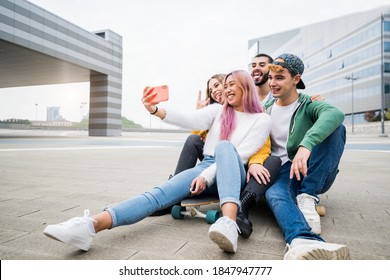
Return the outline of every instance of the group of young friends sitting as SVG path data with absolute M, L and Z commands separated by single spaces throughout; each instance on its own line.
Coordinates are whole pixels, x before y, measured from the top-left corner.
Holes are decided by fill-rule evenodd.
M 170 211 L 171 207 L 190 196 L 215 195 L 219 197 L 222 215 L 209 229 L 208 236 L 218 247 L 227 252 L 236 253 L 239 235 L 248 239 L 254 229 L 249 218 L 250 210 L 257 206 L 260 199 L 264 197 L 282 232 L 287 248 L 283 259 L 350 259 L 349 250 L 346 245 L 325 242 L 321 236 L 321 223 L 316 208 L 320 195 L 329 190 L 335 180 L 346 139 L 346 131 L 343 125 L 344 115 L 339 109 L 324 101 L 321 96 L 309 96 L 297 91 L 306 87 L 301 78 L 304 71 L 304 64 L 298 56 L 284 53 L 275 59 L 266 54 L 258 54 L 253 59 L 250 73 L 242 70 L 212 76 L 207 82 L 206 100 L 198 99 L 197 110 L 184 112 L 160 107 L 152 101 L 155 94 L 152 87 L 145 87 L 141 100 L 146 110 L 165 122 L 194 131 L 187 139 L 182 149 L 174 175 L 165 182 L 140 195 L 127 199 L 91 217 L 86 209 L 83 217 L 75 217 L 63 223 L 47 226 L 44 230 L 44 235 L 85 251 L 89 250 L 94 236 L 100 231 L 138 222 L 151 215 L 161 215 Z

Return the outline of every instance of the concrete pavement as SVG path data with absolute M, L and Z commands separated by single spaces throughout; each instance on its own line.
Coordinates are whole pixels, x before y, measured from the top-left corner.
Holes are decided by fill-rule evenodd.
M 120 260 L 133 259 L 137 260 L 170 259 L 230 259 L 234 260 L 253 259 L 275 260 L 282 259 L 285 245 L 280 231 L 264 200 L 250 216 L 254 226 L 254 232 L 250 239 L 239 239 L 237 254 L 226 254 L 207 238 L 208 224 L 203 220 L 191 218 L 176 221 L 169 215 L 158 217 L 149 217 L 135 225 L 122 227 L 100 233 L 96 237 L 89 252 L 83 252 L 45 237 L 42 232 L 47 224 L 58 223 L 83 214 L 84 209 L 88 209 L 93 213 L 99 212 L 105 207 L 142 192 L 167 179 L 174 170 L 186 133 L 123 133 L 123 137 L 87 137 L 87 132 L 65 131 L 34 131 L 0 130 L 0 260 L 44 259 L 75 260 L 79 259 Z M 326 216 L 321 219 L 324 239 L 333 243 L 348 244 L 352 259 L 367 260 L 390 260 L 390 137 L 378 137 L 374 135 L 348 135 L 348 144 L 342 159 L 339 175 L 330 191 L 321 196 L 321 204 L 326 205 Z

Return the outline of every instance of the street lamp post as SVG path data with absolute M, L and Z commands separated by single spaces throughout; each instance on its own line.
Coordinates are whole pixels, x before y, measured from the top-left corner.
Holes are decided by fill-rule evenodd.
M 81 121 L 83 121 L 84 117 L 84 106 L 88 103 L 84 102 L 81 102 L 80 105 L 81 113 L 80 111 L 81 117 Z
M 354 133 L 354 81 L 358 79 L 358 77 L 354 76 L 353 72 L 350 76 L 346 76 L 345 79 L 350 80 L 351 80 L 351 87 L 352 85 L 351 94 L 351 111 L 352 129 L 352 133 Z
M 381 16 L 381 114 L 380 112 L 381 118 L 381 136 L 383 136 L 387 137 L 385 134 L 385 116 L 384 112 L 385 102 L 385 97 L 384 78 L 384 17 L 382 13 Z
M 35 106 L 35 118 L 36 116 L 35 120 L 37 121 L 38 109 L 38 103 L 36 103 Z

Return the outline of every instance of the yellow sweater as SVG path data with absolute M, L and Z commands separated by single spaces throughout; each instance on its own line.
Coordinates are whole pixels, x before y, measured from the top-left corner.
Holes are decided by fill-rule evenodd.
M 270 137 L 268 137 L 266 141 L 262 147 L 261 146 L 260 150 L 251 156 L 248 163 L 248 166 L 255 163 L 263 165 L 265 160 L 266 160 L 271 153 L 271 144 Z
M 206 136 L 208 132 L 208 130 L 203 130 L 205 131 L 199 130 L 195 130 L 191 132 L 193 134 L 200 135 L 203 140 L 207 139 L 206 138 Z

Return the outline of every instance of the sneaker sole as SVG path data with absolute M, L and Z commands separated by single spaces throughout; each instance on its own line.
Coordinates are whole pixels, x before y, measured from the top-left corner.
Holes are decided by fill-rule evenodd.
M 237 249 L 229 239 L 227 239 L 224 235 L 220 233 L 215 231 L 211 231 L 210 233 L 209 231 L 209 238 L 215 243 L 223 250 L 229 252 L 235 253 Z
M 350 258 L 350 253 L 348 247 L 344 246 L 343 246 L 336 250 L 331 250 L 321 249 L 317 248 L 307 252 L 301 256 L 301 259 L 306 260 L 349 260 Z
M 63 233 L 52 229 L 48 226 L 49 227 L 46 227 L 43 233 L 48 237 L 54 240 L 59 241 L 68 245 L 74 246 L 75 247 L 84 251 L 88 251 L 90 247 L 90 244 L 87 244 L 81 240 L 73 239 L 75 238 L 70 238 L 66 236 L 63 235 Z

